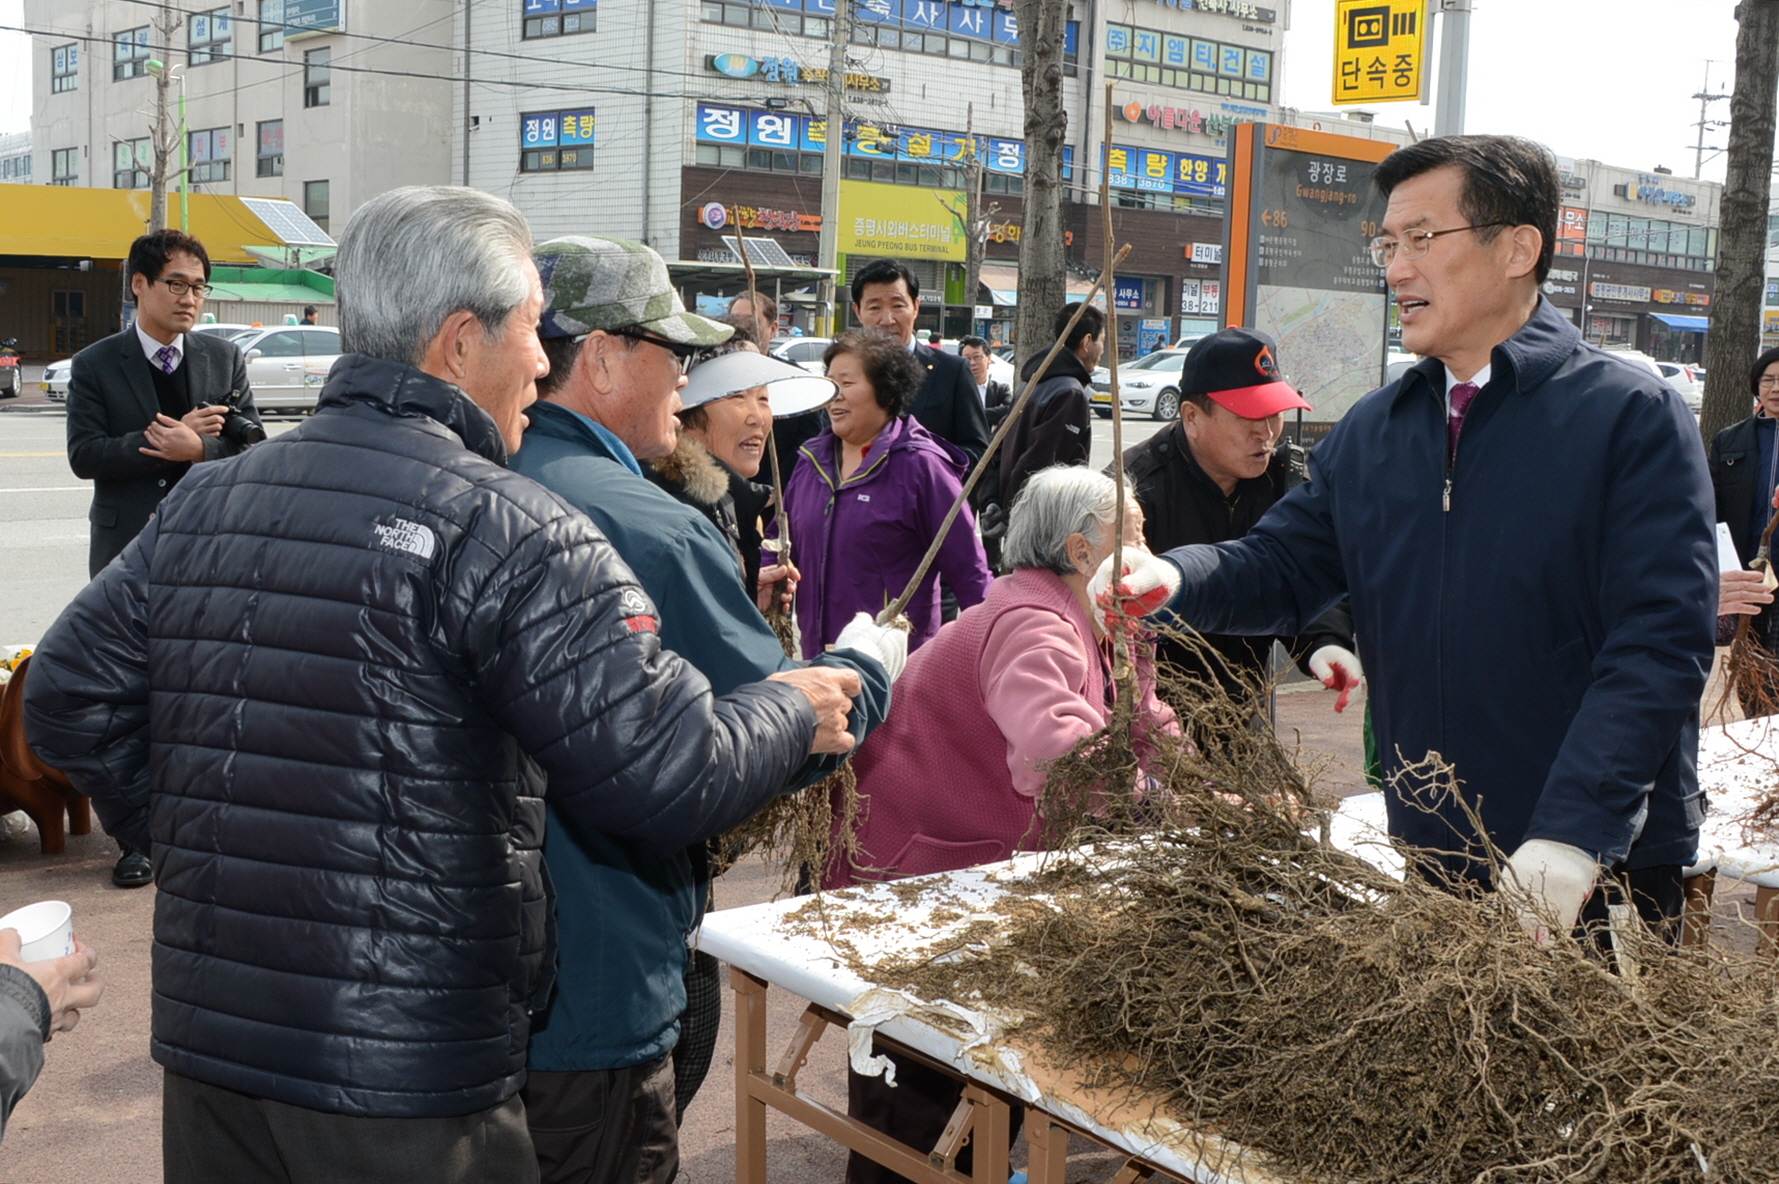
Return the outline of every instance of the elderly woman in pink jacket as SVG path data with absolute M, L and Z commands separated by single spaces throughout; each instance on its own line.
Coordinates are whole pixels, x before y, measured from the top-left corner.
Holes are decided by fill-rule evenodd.
M 828 889 L 865 879 L 895 879 L 996 861 L 1038 844 L 1037 809 L 1044 783 L 1043 762 L 1067 753 L 1079 740 L 1106 726 L 1115 694 L 1111 647 L 1087 596 L 1087 582 L 1111 551 L 1117 487 L 1111 478 L 1084 468 L 1057 466 L 1031 476 L 1012 507 L 1002 555 L 1009 572 L 992 583 L 983 602 L 967 609 L 909 657 L 888 719 L 854 756 L 862 808 L 856 861 L 838 855 L 823 880 Z M 896 1088 L 849 1071 L 849 1115 L 911 1146 L 930 1147 L 939 1139 L 961 1095 L 956 1080 L 880 1047 L 896 1066 Z M 1152 678 L 1145 678 L 1137 716 L 1140 728 L 1177 728 L 1172 711 L 1155 698 Z M 847 1184 L 898 1184 L 903 1178 L 855 1154 L 848 1161 Z M 1125 547 L 1142 547 L 1141 510 L 1126 492 Z M 971 1170 L 961 1153 L 958 1170 Z
M 888 720 L 853 759 L 863 806 L 855 862 L 829 867 L 824 886 L 925 874 L 1000 860 L 1036 845 L 1035 815 L 1044 780 L 1041 763 L 1064 754 L 1107 723 L 1115 687 L 1111 674 L 1112 649 L 1087 598 L 1087 581 L 1111 552 L 1116 486 L 1110 478 L 1082 467 L 1056 466 L 1033 476 L 1012 508 L 1002 556 L 1009 573 L 994 581 L 983 603 L 968 609 L 910 658 Z M 1155 698 L 1152 678 L 1142 680 L 1139 727 L 1176 728 L 1173 712 Z M 1141 510 L 1127 497 L 1125 547 L 1142 547 Z

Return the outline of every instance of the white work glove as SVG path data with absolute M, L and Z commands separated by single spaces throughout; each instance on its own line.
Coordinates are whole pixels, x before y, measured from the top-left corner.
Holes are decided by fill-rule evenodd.
M 1531 839 L 1523 843 L 1508 860 L 1507 871 L 1513 883 L 1505 887 L 1521 896 L 1520 923 L 1540 946 L 1550 945 L 1554 934 L 1567 935 L 1573 930 L 1583 906 L 1593 891 L 1599 870 L 1598 861 L 1591 853 L 1571 845 L 1549 840 Z
M 859 612 L 841 631 L 833 645 L 833 649 L 852 649 L 866 656 L 876 659 L 884 668 L 893 686 L 906 665 L 909 633 L 893 626 L 880 626 L 866 612 Z
M 1154 613 L 1170 602 L 1179 591 L 1183 578 L 1178 566 L 1141 548 L 1125 547 L 1123 551 L 1125 574 L 1119 586 L 1120 607 L 1126 616 L 1141 617 Z M 1108 631 L 1116 623 L 1117 611 L 1113 606 L 1111 594 L 1113 556 L 1108 556 L 1090 580 L 1087 588 L 1089 600 L 1103 615 Z
M 1328 644 L 1320 647 L 1311 654 L 1308 665 L 1313 675 L 1326 687 L 1340 693 L 1333 709 L 1338 713 L 1344 711 L 1352 693 L 1359 685 L 1364 676 L 1363 669 L 1357 656 L 1342 646 Z

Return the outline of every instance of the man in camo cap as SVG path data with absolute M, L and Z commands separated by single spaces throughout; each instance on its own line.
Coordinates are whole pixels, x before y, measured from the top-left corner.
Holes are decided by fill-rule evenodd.
M 661 640 L 707 676 L 716 695 L 801 665 L 787 658 L 746 587 L 734 547 L 710 520 L 644 478 L 638 461 L 668 455 L 675 446 L 684 364 L 696 349 L 728 340 L 732 328 L 685 311 L 657 254 L 640 243 L 574 235 L 534 249 L 546 301 L 537 332 L 550 364 L 513 466 L 591 517 L 639 580 L 658 611 Z M 696 927 L 708 888 L 703 845 L 665 851 L 555 824 L 551 818 L 543 851 L 556 889 L 559 969 L 556 995 L 534 1023 L 524 1100 L 543 1181 L 622 1180 L 629 1184 L 666 1184 L 678 1167 L 675 1060 L 693 1064 L 692 1049 L 714 1044 L 714 1023 L 693 1023 L 682 1048 L 688 934 Z M 849 729 L 861 741 L 888 711 L 890 681 L 905 656 L 906 636 L 864 620 L 813 664 L 856 672 L 862 688 L 853 705 Z M 811 760 L 785 786 L 792 789 L 833 771 L 838 760 Z

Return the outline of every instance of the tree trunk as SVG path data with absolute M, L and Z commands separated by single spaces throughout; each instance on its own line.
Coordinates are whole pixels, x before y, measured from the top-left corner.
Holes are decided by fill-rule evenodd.
M 1779 0 L 1740 0 L 1736 8 L 1738 28 L 1725 187 L 1722 194 L 1718 253 L 1706 351 L 1707 378 L 1700 427 L 1707 444 L 1722 429 L 1748 416 L 1752 410 L 1747 375 L 1759 351 L 1767 248 L 1768 207 L 1774 151 L 1776 86 L 1779 82 Z
M 1051 327 L 1054 316 L 1067 300 L 1066 257 L 1061 168 L 1068 123 L 1063 103 L 1063 48 L 1068 4 L 1065 0 L 1015 0 L 1021 50 L 1026 154 L 1017 315 L 1015 326 L 1018 359 L 1043 356 L 1052 342 Z

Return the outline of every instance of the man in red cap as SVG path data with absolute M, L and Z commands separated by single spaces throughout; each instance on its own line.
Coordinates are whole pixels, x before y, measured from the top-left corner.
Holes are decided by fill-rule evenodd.
M 1281 435 L 1285 411 L 1310 407 L 1280 373 L 1272 339 L 1251 329 L 1231 327 L 1195 342 L 1182 368 L 1180 421 L 1125 451 L 1125 469 L 1144 513 L 1145 542 L 1156 555 L 1185 545 L 1218 543 L 1243 537 L 1275 502 L 1307 478 L 1303 451 Z M 1163 638 L 1159 656 L 1194 675 L 1214 678 L 1234 697 L 1250 696 L 1270 681 L 1271 636 L 1206 635 L 1205 639 L 1223 661 L 1211 660 L 1178 642 Z M 1342 710 L 1362 674 L 1354 649 L 1351 619 L 1344 600 L 1314 620 L 1303 634 L 1278 638 L 1306 672 L 1342 694 L 1335 707 Z M 1184 719 L 1190 713 L 1175 704 Z

